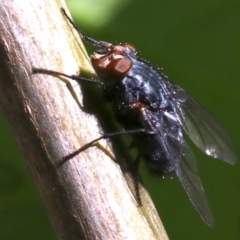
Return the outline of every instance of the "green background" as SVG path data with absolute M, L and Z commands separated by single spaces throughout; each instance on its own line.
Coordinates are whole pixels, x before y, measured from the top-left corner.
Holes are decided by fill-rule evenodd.
M 170 0 L 156 1 L 90 0 L 73 0 L 68 2 L 76 22 L 86 33 L 94 38 L 111 42 L 129 42 L 139 49 L 143 57 L 164 68 L 164 72 L 176 83 L 182 87 L 218 118 L 231 135 L 236 148 L 236 153 L 239 157 L 240 133 L 239 129 L 240 117 L 239 111 L 240 105 L 240 72 L 239 68 L 240 58 L 240 1 L 236 0 L 209 0 L 197 0 L 193 1 L 187 0 L 177 1 Z M 211 229 L 204 225 L 196 213 L 176 178 L 159 178 L 149 176 L 142 168 L 144 182 L 158 210 L 167 232 L 171 240 L 205 239 L 240 239 L 240 185 L 239 162 L 234 167 L 206 156 L 194 147 L 197 160 L 199 171 L 215 221 L 215 227 Z M 2 117 L 0 117 L 0 158 L 0 239 L 8 240 L 21 239 L 55 239 L 55 235 L 47 217 L 24 164 L 16 149 L 14 142 Z

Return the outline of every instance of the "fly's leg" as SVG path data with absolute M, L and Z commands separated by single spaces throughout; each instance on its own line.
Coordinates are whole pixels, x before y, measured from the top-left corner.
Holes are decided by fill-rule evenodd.
M 138 207 L 142 206 L 141 194 L 140 193 L 139 184 L 141 181 L 141 177 L 139 171 L 139 165 L 141 157 L 140 154 L 138 154 L 135 160 L 132 162 L 131 167 L 131 172 L 133 180 L 135 192 L 136 195 L 135 195 Z M 128 148 L 131 149 L 135 146 L 135 144 L 133 140 L 132 142 Z
M 62 160 L 60 163 L 60 165 L 62 165 L 66 162 L 74 157 L 80 153 L 93 145 L 93 144 L 102 139 L 112 138 L 112 137 L 124 135 L 140 133 L 153 134 L 155 133 L 152 131 L 148 131 L 145 129 L 136 129 L 134 130 L 125 130 L 117 132 L 103 134 L 103 135 L 86 144 L 77 150 L 62 158 Z M 139 154 L 136 159 L 134 161 L 132 167 L 132 171 L 131 171 L 134 183 L 135 192 L 136 196 L 137 205 L 138 207 L 142 206 L 142 204 L 140 192 L 139 188 L 140 176 L 138 169 L 141 158 Z
M 95 46 L 102 48 L 106 48 L 106 50 L 109 46 L 109 43 L 107 43 L 103 41 L 98 41 L 92 38 L 85 35 L 77 26 L 73 21 L 67 14 L 65 10 L 66 9 L 61 8 L 61 11 L 64 16 L 69 22 L 78 33 L 81 39 L 82 39 L 90 43 Z
M 67 14 L 64 8 L 61 8 L 61 11 L 62 13 L 67 19 L 76 31 L 77 31 L 81 38 L 88 42 L 89 42 L 94 45 L 97 46 L 99 46 L 99 42 L 98 41 L 93 39 L 93 38 L 86 36 L 77 26 L 73 21 Z
M 95 79 L 91 79 L 85 78 L 75 75 L 70 75 L 53 70 L 51 70 L 40 68 L 34 68 L 33 66 L 32 71 L 32 73 L 35 74 L 44 74 L 49 75 L 60 78 L 60 80 L 64 82 L 65 83 L 67 88 L 76 102 L 79 107 L 79 108 L 83 110 L 84 108 L 80 102 L 78 97 L 72 85 L 66 78 L 74 80 L 80 83 L 84 82 L 91 83 L 99 85 L 104 86 L 104 84 L 100 82 L 99 82 Z
M 139 172 L 139 166 L 140 160 L 141 158 L 139 153 L 138 155 L 134 161 L 133 164 L 132 176 L 133 178 L 135 191 L 137 204 L 138 207 L 142 206 L 141 194 L 140 193 L 139 184 L 141 180 Z
M 117 132 L 109 133 L 104 134 L 98 138 L 86 144 L 77 150 L 62 158 L 64 159 L 61 159 L 65 162 L 71 159 L 76 156 L 80 153 L 85 150 L 91 146 L 96 142 L 102 139 L 106 139 L 111 138 L 117 136 L 133 134 L 139 133 L 154 134 L 154 132 L 150 131 L 145 130 L 147 129 L 136 129 L 134 130 L 125 130 Z
M 99 85 L 104 86 L 104 83 L 97 81 L 97 79 L 94 79 L 84 78 L 77 75 L 70 75 L 56 71 L 52 70 L 45 69 L 39 68 L 34 68 L 33 66 L 32 71 L 35 74 L 43 74 L 55 76 L 60 76 L 64 77 L 77 81 L 79 83 L 85 82 Z

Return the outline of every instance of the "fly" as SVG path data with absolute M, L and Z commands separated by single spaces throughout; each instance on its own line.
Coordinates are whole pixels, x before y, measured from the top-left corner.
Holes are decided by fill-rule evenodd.
M 73 157 L 88 147 L 95 142 L 103 138 L 109 138 L 118 135 L 129 134 L 133 134 L 133 145 L 138 147 L 139 153 L 136 160 L 138 163 L 141 157 L 155 174 L 163 175 L 174 172 L 177 176 L 188 197 L 196 210 L 204 222 L 211 227 L 215 224 L 198 174 L 194 155 L 183 136 L 183 132 L 188 135 L 195 145 L 207 155 L 224 161 L 230 164 L 235 164 L 236 158 L 229 136 L 218 122 L 202 107 L 189 95 L 180 87 L 168 81 L 166 77 L 156 68 L 150 65 L 146 60 L 138 58 L 136 49 L 131 44 L 122 44 L 114 45 L 110 43 L 102 41 L 98 41 L 83 34 L 69 17 L 62 8 L 63 14 L 77 31 L 82 39 L 90 43 L 98 48 L 91 57 L 91 61 L 97 75 L 101 81 L 97 81 L 73 75 L 69 75 L 55 71 L 36 68 L 32 69 L 36 73 L 51 74 L 63 76 L 77 81 L 80 83 L 84 81 L 100 85 L 103 89 L 104 94 L 112 104 L 112 108 L 117 121 L 123 125 L 124 131 L 113 133 L 105 134 L 85 145 L 67 157 L 68 159 Z

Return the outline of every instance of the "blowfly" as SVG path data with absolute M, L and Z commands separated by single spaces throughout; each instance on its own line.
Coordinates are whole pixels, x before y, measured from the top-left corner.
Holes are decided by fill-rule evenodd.
M 93 143 L 103 138 L 109 138 L 116 135 L 128 134 L 132 134 L 134 146 L 138 148 L 139 154 L 136 161 L 143 159 L 153 172 L 160 175 L 164 175 L 171 172 L 175 173 L 191 202 L 202 219 L 208 226 L 212 227 L 214 222 L 200 179 L 197 173 L 197 169 L 194 155 L 184 138 L 183 133 L 187 134 L 194 144 L 206 154 L 210 156 L 224 161 L 230 164 L 235 164 L 236 158 L 229 136 L 222 127 L 211 115 L 180 87 L 168 81 L 167 77 L 145 60 L 139 58 L 136 50 L 131 44 L 122 44 L 114 45 L 110 43 L 102 41 L 98 41 L 85 35 L 76 26 L 63 9 L 62 10 L 63 14 L 77 31 L 82 39 L 90 43 L 98 48 L 91 57 L 92 64 L 100 81 L 93 80 L 49 70 L 36 68 L 32 69 L 36 73 L 51 74 L 63 76 L 76 80 L 80 83 L 84 81 L 100 85 L 108 101 L 112 103 L 112 107 L 117 121 L 124 127 L 124 131 L 108 134 L 104 134 L 73 153 L 69 157 L 73 157 Z

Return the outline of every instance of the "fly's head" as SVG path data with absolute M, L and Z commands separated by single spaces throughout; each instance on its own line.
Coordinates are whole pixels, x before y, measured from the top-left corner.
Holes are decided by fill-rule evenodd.
M 99 48 L 92 56 L 91 59 L 92 64 L 99 78 L 104 80 L 111 79 L 120 79 L 124 78 L 132 66 L 134 59 L 136 59 L 136 54 L 137 54 L 136 50 L 132 45 L 124 43 L 125 44 L 121 44 L 114 46 L 113 44 L 102 41 L 98 41 L 92 38 L 85 35 L 75 24 L 62 7 L 61 11 L 63 14 L 78 33 L 82 39 Z
M 131 68 L 133 63 L 132 62 L 136 57 L 136 50 L 132 45 L 128 44 L 123 44 L 115 45 L 115 46 L 110 43 L 109 43 L 101 41 L 98 44 L 99 50 L 95 51 L 91 58 L 91 61 L 94 68 L 99 78 L 104 79 L 120 79 L 124 78 Z

